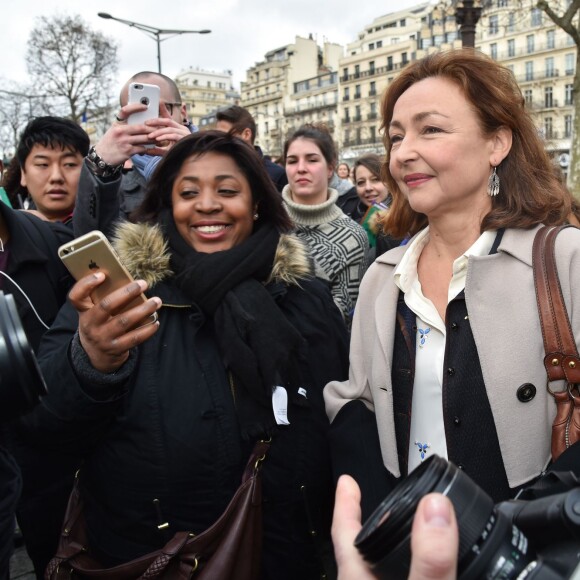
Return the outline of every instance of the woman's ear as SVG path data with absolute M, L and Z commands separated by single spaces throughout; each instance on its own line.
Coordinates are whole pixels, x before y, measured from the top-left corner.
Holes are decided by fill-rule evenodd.
M 492 140 L 492 153 L 490 156 L 490 165 L 494 167 L 499 165 L 507 156 L 511 150 L 513 137 L 512 130 L 505 126 L 501 126 L 496 132 Z

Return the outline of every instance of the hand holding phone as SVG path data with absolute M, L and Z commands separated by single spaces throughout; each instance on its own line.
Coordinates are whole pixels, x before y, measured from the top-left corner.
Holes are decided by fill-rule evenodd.
M 134 281 L 102 233 L 95 231 L 59 247 L 59 255 L 73 276 L 78 280 L 69 293 L 69 298 L 79 315 L 79 324 L 78 331 L 81 344 L 93 367 L 100 372 L 110 373 L 122 366 L 127 359 L 132 348 L 148 340 L 158 329 L 156 310 L 162 305 L 158 298 L 147 299 L 142 292 L 147 288 L 144 281 Z
M 97 303 L 116 290 L 134 281 L 131 275 L 122 263 L 115 251 L 102 232 L 94 230 L 61 246 L 58 251 L 59 256 L 71 274 L 77 281 L 90 274 L 100 271 L 105 275 L 105 280 L 91 292 L 92 303 Z M 141 293 L 134 299 L 119 311 L 125 312 L 148 301 L 145 295 Z M 156 313 L 143 322 L 146 324 L 154 322 L 158 319 Z

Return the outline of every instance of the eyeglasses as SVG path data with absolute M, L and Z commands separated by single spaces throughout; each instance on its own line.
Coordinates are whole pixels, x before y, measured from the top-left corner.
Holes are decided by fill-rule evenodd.
M 179 107 L 183 104 L 180 102 L 165 102 L 164 105 L 170 116 L 171 115 L 173 114 L 174 107 Z

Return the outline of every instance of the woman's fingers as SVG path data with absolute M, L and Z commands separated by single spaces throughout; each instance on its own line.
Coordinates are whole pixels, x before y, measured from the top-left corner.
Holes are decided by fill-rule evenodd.
M 74 284 L 69 293 L 69 299 L 76 310 L 80 313 L 91 309 L 94 305 L 90 295 L 105 279 L 105 275 L 100 271 L 82 278 Z

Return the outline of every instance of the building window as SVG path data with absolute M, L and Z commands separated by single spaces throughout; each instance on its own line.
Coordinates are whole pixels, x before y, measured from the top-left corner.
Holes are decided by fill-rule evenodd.
M 507 7 L 508 5 L 508 0 L 498 0 L 497 3 L 497 7 Z
M 575 70 L 575 59 L 576 55 L 573 53 L 567 53 L 565 56 L 565 63 L 566 75 L 570 75 L 574 74 Z
M 369 94 L 370 97 L 375 96 L 376 96 L 376 83 L 375 81 L 371 81 L 370 83 Z
M 354 78 L 359 78 L 360 76 L 360 65 L 355 65 Z
M 556 72 L 554 66 L 554 58 L 552 57 L 547 57 L 545 60 L 545 71 L 546 77 L 552 77 L 556 76 Z
M 375 143 L 377 139 L 376 138 L 376 128 L 373 126 L 372 125 L 369 129 L 370 133 L 370 139 L 371 143 Z
M 350 98 L 350 89 L 349 87 L 345 87 L 344 90 L 344 94 L 343 99 L 344 101 L 348 101 Z
M 531 26 L 541 26 L 542 24 L 542 15 L 543 11 L 541 9 L 537 8 L 532 8 L 531 13 Z
M 368 48 L 370 52 L 371 51 L 375 49 L 375 44 L 373 43 L 369 43 L 369 44 Z
M 546 108 L 552 108 L 553 106 L 553 91 L 552 87 L 545 87 L 544 91 L 545 103 L 544 103 Z
M 356 85 L 355 88 L 354 99 L 359 99 L 361 98 L 360 85 Z
M 524 97 L 526 105 L 531 106 L 533 101 L 533 90 L 531 89 L 525 89 L 524 92 Z
M 515 39 L 512 39 L 508 40 L 508 57 L 514 57 L 515 55 Z
M 544 120 L 544 135 L 546 139 L 552 139 L 554 135 L 553 132 L 553 121 L 552 117 L 546 117 Z
M 565 87 L 565 105 L 569 106 L 573 104 L 573 84 L 566 84 Z
M 361 109 L 360 105 L 356 105 L 355 110 L 355 114 L 354 121 L 357 122 L 361 121 Z
M 528 81 L 532 81 L 534 78 L 534 65 L 533 61 L 527 61 L 525 64 L 525 80 Z
M 380 40 L 376 42 L 376 45 L 377 49 L 382 47 L 382 40 L 381 42 Z
M 346 67 L 344 68 L 343 69 L 343 76 L 342 80 L 345 81 L 349 80 L 348 79 L 348 68 Z
M 344 133 L 344 141 L 346 145 L 349 145 L 350 143 L 350 131 L 348 128 Z
M 488 30 L 489 34 L 498 34 L 499 30 L 499 22 L 498 15 L 493 15 L 489 17 L 489 26 Z
M 376 119 L 377 117 L 377 103 L 375 102 L 371 102 L 370 104 L 370 108 L 369 119 L 372 120 Z
M 401 19 L 399 23 L 400 27 L 405 27 L 406 25 L 406 19 Z
M 569 115 L 565 115 L 564 122 L 564 136 L 567 137 L 571 137 L 572 133 L 572 115 L 568 114 Z
M 432 39 L 431 37 L 421 38 L 421 49 L 426 49 L 431 46 L 432 46 Z
M 509 13 L 508 18 L 507 32 L 513 32 L 515 27 L 515 13 L 511 12 L 513 13 Z
M 375 73 L 375 63 L 374 61 L 370 61 L 369 64 L 369 75 L 374 75 Z
M 554 49 L 555 47 L 555 30 L 550 30 L 546 32 L 546 36 L 547 48 L 549 49 Z
M 388 56 L 387 59 L 387 70 L 389 71 L 393 69 L 393 58 L 392 56 Z
M 535 39 L 534 35 L 527 35 L 526 38 L 527 52 L 528 54 L 534 52 L 535 40 Z
M 490 44 L 490 55 L 492 59 L 497 60 L 497 43 L 494 43 Z
M 349 121 L 350 123 L 350 119 L 349 108 L 347 107 L 345 107 L 344 112 L 345 116 L 344 117 L 344 122 L 348 123 Z
M 403 52 L 401 55 L 401 63 L 403 66 L 407 64 L 408 62 L 408 57 L 407 52 Z
M 447 43 L 451 43 L 457 39 L 458 37 L 458 32 L 456 31 L 450 31 L 452 32 L 447 32 L 445 36 L 446 36 L 446 41 Z

